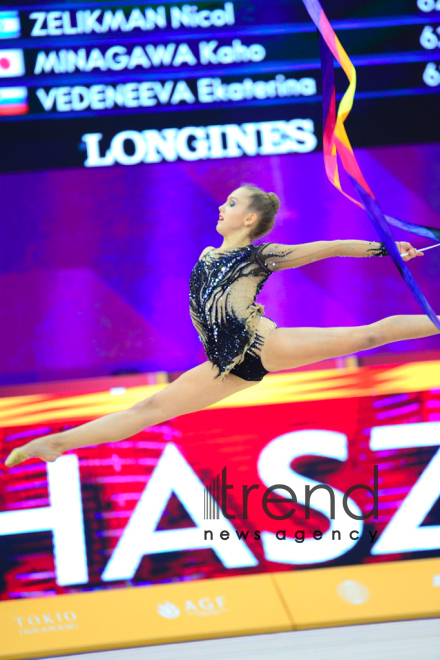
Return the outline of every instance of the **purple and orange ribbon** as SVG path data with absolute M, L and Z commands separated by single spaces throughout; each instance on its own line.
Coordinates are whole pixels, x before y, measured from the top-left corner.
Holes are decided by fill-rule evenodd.
M 323 149 L 326 174 L 333 185 L 352 202 L 365 209 L 400 273 L 421 307 L 435 325 L 440 331 L 440 322 L 399 253 L 389 225 L 393 225 L 410 232 L 440 241 L 440 229 L 403 221 L 384 215 L 373 193 L 369 187 L 359 167 L 345 129 L 344 123 L 352 108 L 356 89 L 356 70 L 332 28 L 318 0 L 302 0 L 305 7 L 320 33 L 320 45 L 323 91 Z M 333 56 L 338 62 L 348 77 L 349 85 L 339 105 L 337 113 L 335 103 L 335 81 Z M 360 198 L 360 202 L 348 195 L 341 187 L 338 168 L 338 155 L 346 173 Z

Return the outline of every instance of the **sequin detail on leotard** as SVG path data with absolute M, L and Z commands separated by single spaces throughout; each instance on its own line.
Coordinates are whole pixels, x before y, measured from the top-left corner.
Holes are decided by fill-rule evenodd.
M 272 272 L 260 257 L 260 253 L 265 244 L 258 246 L 250 245 L 221 253 L 212 251 L 196 263 L 190 277 L 190 315 L 209 360 L 218 368 L 219 372 L 215 377 L 224 380 L 226 376 L 235 366 L 243 361 L 246 352 L 253 342 L 260 317 L 264 314 L 264 305 L 253 302 Z

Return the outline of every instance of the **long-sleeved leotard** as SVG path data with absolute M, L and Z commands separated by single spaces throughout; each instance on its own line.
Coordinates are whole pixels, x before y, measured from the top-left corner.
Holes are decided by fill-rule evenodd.
M 382 243 L 352 240 L 345 241 L 320 241 L 299 245 L 286 245 L 274 243 L 264 243 L 256 246 L 250 245 L 222 252 L 211 248 L 204 252 L 192 271 L 190 278 L 190 315 L 209 360 L 218 367 L 219 373 L 214 377 L 223 380 L 232 369 L 243 361 L 246 352 L 253 341 L 259 321 L 264 312 L 264 306 L 254 301 L 270 275 L 275 271 L 297 267 L 332 256 L 381 256 L 388 253 Z

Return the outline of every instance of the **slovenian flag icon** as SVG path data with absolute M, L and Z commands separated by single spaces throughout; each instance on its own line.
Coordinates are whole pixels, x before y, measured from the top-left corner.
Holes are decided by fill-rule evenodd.
M 8 50 L 0 50 L 0 77 L 16 77 L 25 75 L 25 67 L 23 51 L 22 49 L 12 49 Z
M 9 87 L 5 88 L 0 88 L 0 116 L 11 115 L 26 114 L 29 110 L 27 88 L 25 87 Z
M 0 39 L 17 38 L 21 36 L 20 20 L 18 11 L 0 11 Z

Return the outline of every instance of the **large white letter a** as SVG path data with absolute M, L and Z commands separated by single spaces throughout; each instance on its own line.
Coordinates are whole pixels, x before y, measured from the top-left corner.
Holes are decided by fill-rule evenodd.
M 143 556 L 147 554 L 184 550 L 212 548 L 226 567 L 231 568 L 257 565 L 258 561 L 243 541 L 238 539 L 230 522 L 222 516 L 222 528 L 229 531 L 230 537 L 227 542 L 215 538 L 211 541 L 204 541 L 203 526 L 207 523 L 203 519 L 204 486 L 173 443 L 168 443 L 165 448 L 101 577 L 102 581 L 125 580 L 133 577 Z M 169 499 L 173 491 L 178 497 L 197 526 L 183 529 L 155 531 Z

